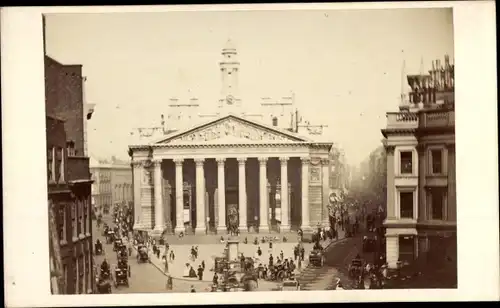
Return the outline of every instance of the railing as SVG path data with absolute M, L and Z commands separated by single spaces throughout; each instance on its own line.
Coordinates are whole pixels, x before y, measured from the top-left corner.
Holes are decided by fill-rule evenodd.
M 389 112 L 391 113 L 387 113 L 387 128 L 417 128 L 418 124 L 418 117 L 416 113 L 410 112 Z
M 448 111 L 434 111 L 422 112 L 420 115 L 420 127 L 424 128 L 428 128 L 433 127 L 431 128 L 444 127 L 455 127 L 455 115 L 453 110 Z
M 67 156 L 67 173 L 69 181 L 82 180 L 90 180 L 91 176 L 89 168 L 89 157 L 81 156 Z

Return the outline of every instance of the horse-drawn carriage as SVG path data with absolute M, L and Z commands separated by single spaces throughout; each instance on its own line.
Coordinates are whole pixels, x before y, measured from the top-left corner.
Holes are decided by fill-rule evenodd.
M 362 246 L 363 253 L 371 253 L 376 251 L 377 245 L 377 240 L 376 235 L 370 234 L 368 235 L 363 237 L 363 241 Z
M 309 264 L 316 266 L 323 267 L 325 262 L 325 258 L 323 250 L 323 247 L 318 243 L 320 242 L 316 242 L 315 245 L 309 255 Z
M 276 281 L 280 282 L 284 280 L 286 277 L 286 272 L 283 265 L 281 264 L 277 265 L 274 265 L 270 267 L 269 266 L 269 270 L 268 279 L 272 281 Z
M 97 293 L 102 294 L 111 294 L 112 292 L 111 283 L 112 285 L 111 278 L 112 280 L 110 273 L 109 268 L 105 269 L 101 269 L 99 276 L 96 279 L 96 285 Z
M 114 242 L 116 238 L 115 232 L 111 229 L 106 232 L 106 240 L 108 244 L 110 244 Z
M 102 243 L 99 241 L 97 241 L 94 246 L 95 255 L 101 255 L 103 254 L 103 250 Z
M 128 277 L 130 276 L 130 269 L 129 271 L 130 266 L 125 265 L 125 267 L 122 267 L 118 266 L 115 270 L 115 287 L 119 286 L 120 285 L 124 285 L 128 287 L 129 285 Z
M 137 262 L 140 263 L 144 263 L 149 262 L 149 258 L 148 251 L 146 246 L 142 244 L 139 244 L 137 250 Z
M 115 238 L 113 244 L 113 251 L 117 252 L 123 245 L 124 247 L 124 244 L 121 238 Z
M 359 258 L 354 258 L 349 266 L 348 271 L 350 277 L 354 279 L 359 278 L 357 277 L 362 277 L 363 271 L 364 270 L 363 265 L 363 261 Z
M 295 277 L 296 276 L 290 276 L 292 277 L 287 278 L 281 283 L 280 288 L 281 291 L 295 291 L 300 290 L 300 285 L 298 281 Z

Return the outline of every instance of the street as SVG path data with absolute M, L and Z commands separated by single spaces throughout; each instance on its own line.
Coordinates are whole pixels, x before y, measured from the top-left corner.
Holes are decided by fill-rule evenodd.
M 361 257 L 369 262 L 373 262 L 374 257 L 372 253 L 364 254 L 362 252 L 362 243 L 363 233 L 359 233 L 356 237 L 348 238 L 335 244 L 329 249 L 326 252 L 325 266 L 321 268 L 319 267 L 309 267 L 301 273 L 300 280 L 303 290 L 324 290 L 333 289 L 336 278 L 339 278 L 345 289 L 351 289 L 351 282 L 348 276 L 348 267 L 354 257 L 359 253 Z
M 173 292 L 189 292 L 192 285 L 198 293 L 209 291 L 213 274 L 212 269 L 214 262 L 214 256 L 221 256 L 224 248 L 224 243 L 199 244 L 199 258 L 194 262 L 189 259 L 191 244 L 178 244 L 170 245 L 170 249 L 175 252 L 175 259 L 169 262 L 169 271 L 173 278 L 173 289 L 166 291 L 166 277 L 164 273 L 164 263 L 160 260 L 163 253 L 163 247 L 161 247 L 160 259 L 156 256 L 150 253 L 151 262 L 138 264 L 136 260 L 136 252 L 134 248 L 129 260 L 132 275 L 129 279 L 129 287 L 119 286 L 113 289 L 113 293 L 144 293 Z M 321 268 L 307 267 L 308 255 L 312 248 L 312 243 L 305 243 L 305 261 L 302 265 L 304 269 L 300 275 L 301 283 L 305 289 L 321 290 L 328 289 L 328 282 L 333 281 L 332 277 L 337 277 L 342 270 L 340 264 L 348 264 L 356 252 L 355 247 L 359 239 L 345 239 L 332 244 L 327 255 L 327 266 Z M 270 250 L 268 243 L 260 243 L 256 246 L 252 243 L 245 244 L 241 243 L 238 250 L 248 256 L 254 256 L 258 247 L 262 248 L 262 255 L 260 259 L 263 264 L 267 264 L 269 255 L 278 256 L 282 250 L 285 257 L 293 257 L 293 247 L 297 243 L 275 243 Z M 104 255 L 95 257 L 96 266 L 100 266 L 105 256 L 113 271 L 117 261 L 116 253 L 112 250 L 112 244 L 105 244 L 105 239 L 102 235 L 102 228 L 98 230 L 94 221 L 93 235 L 94 241 L 99 238 L 103 244 Z M 207 265 L 202 281 L 191 278 L 182 278 L 186 262 L 190 263 L 196 268 L 203 259 Z M 276 289 L 276 282 L 260 281 L 258 291 L 268 291 Z M 113 226 L 110 216 L 106 215 L 103 219 L 108 225 Z M 343 237 L 342 230 L 339 237 Z

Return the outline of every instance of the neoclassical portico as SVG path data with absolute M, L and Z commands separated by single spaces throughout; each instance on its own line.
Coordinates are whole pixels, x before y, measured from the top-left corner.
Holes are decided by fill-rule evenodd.
M 130 146 L 134 171 L 134 214 L 136 218 L 134 229 L 150 230 L 156 233 L 166 232 L 205 234 L 209 232 L 226 233 L 231 222 L 230 213 L 236 213 L 237 225 L 240 232 L 287 232 L 294 228 L 301 228 L 306 232 L 325 223 L 326 207 L 329 191 L 329 165 L 328 154 L 332 144 L 312 141 L 294 133 L 259 124 L 231 114 L 187 130 L 167 135 L 161 140 L 147 144 Z

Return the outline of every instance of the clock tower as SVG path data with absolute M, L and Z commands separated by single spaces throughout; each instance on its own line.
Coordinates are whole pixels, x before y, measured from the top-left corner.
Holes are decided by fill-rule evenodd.
M 221 97 L 219 100 L 219 108 L 230 109 L 240 106 L 241 102 L 239 98 L 238 87 L 238 78 L 239 68 L 240 64 L 237 58 L 237 52 L 236 48 L 231 40 L 228 40 L 222 50 L 223 60 L 219 63 L 221 76 Z

